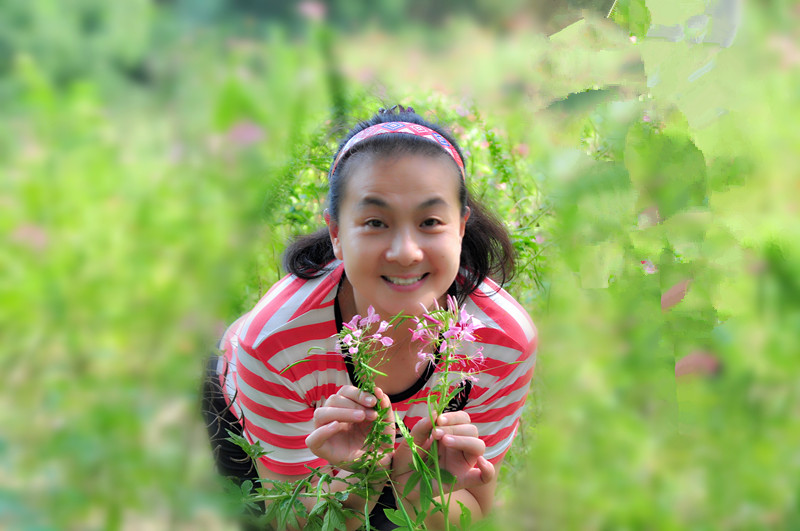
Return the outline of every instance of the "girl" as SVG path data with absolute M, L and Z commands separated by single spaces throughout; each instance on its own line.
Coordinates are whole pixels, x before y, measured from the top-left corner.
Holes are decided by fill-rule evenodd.
M 348 478 L 351 465 L 363 451 L 365 436 L 376 417 L 375 403 L 391 407 L 391 420 L 405 423 L 417 443 L 426 444 L 436 438 L 441 466 L 455 476 L 449 517 L 457 523 L 462 503 L 476 519 L 486 514 L 492 507 L 498 468 L 513 439 L 532 376 L 536 343 L 535 329 L 525 310 L 500 287 L 513 272 L 513 248 L 505 229 L 467 192 L 464 156 L 452 137 L 438 126 L 424 120 L 410 108 L 395 107 L 355 126 L 339 147 L 330 169 L 326 228 L 291 244 L 285 255 L 285 267 L 291 273 L 275 284 L 250 312 L 238 319 L 221 339 L 223 355 L 209 366 L 210 376 L 204 390 L 204 405 L 213 446 L 221 472 L 240 481 L 263 478 L 293 481 L 308 476 L 308 467 L 329 467 L 339 480 Z M 396 326 L 385 333 L 394 341 L 383 357 L 374 395 L 358 390 L 351 360 L 336 354 L 336 333 L 355 315 L 366 315 L 370 306 L 386 320 L 400 313 L 415 317 L 438 304 L 443 306 L 448 294 L 481 322 L 476 341 L 462 348 L 482 349 L 484 361 L 475 383 L 469 382 L 432 426 L 424 402 L 440 369 L 434 360 L 419 361 L 420 346 L 407 326 Z M 376 489 L 383 494 L 367 501 L 351 494 L 344 504 L 359 511 L 372 506 L 371 527 L 392 529 L 381 508 L 397 504 L 394 493 L 403 493 L 412 470 L 409 446 L 398 433 L 394 448 L 382 462 L 388 479 Z M 227 439 L 226 429 L 243 435 L 269 452 L 255 462 Z M 416 488 L 400 501 L 410 507 L 420 500 Z M 443 526 L 442 513 L 434 513 L 426 523 L 430 528 Z M 351 530 L 362 523 L 355 519 L 346 523 Z M 345 481 L 335 481 L 331 489 L 344 488 Z

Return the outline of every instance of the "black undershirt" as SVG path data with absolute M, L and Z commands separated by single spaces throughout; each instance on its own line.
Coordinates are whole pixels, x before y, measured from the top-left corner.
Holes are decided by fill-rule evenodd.
M 407 389 L 398 393 L 387 395 L 392 403 L 398 403 L 411 397 L 423 388 L 425 384 L 433 374 L 436 367 L 436 363 L 429 361 L 427 366 L 419 378 Z M 351 356 L 345 354 L 345 362 L 350 380 L 353 385 L 358 386 L 357 378 L 355 374 L 355 368 Z M 341 331 L 343 327 L 343 320 L 337 296 L 334 303 L 334 310 L 337 330 Z M 436 361 L 438 364 L 439 358 L 437 353 Z

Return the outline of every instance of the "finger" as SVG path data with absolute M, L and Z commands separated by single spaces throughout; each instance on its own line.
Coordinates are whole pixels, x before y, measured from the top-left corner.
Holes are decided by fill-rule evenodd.
M 456 436 L 447 434 L 441 440 L 442 445 L 448 449 L 462 452 L 470 456 L 482 456 L 485 451 L 485 443 L 480 439 L 476 437 L 466 436 Z
M 386 393 L 382 391 L 382 389 L 376 386 L 375 391 L 375 397 L 382 407 L 391 409 L 391 401 Z
M 496 470 L 493 464 L 487 459 L 483 456 L 480 456 L 476 464 L 477 468 L 481 471 L 481 481 L 484 483 L 488 483 L 496 478 Z
M 346 396 L 350 398 L 357 403 L 365 407 L 374 407 L 378 401 L 374 395 L 355 387 L 351 386 L 347 386 Z
M 341 409 L 346 409 L 360 411 L 364 411 L 365 415 L 364 419 L 371 421 L 377 419 L 377 413 L 373 408 L 364 406 L 346 397 L 334 395 L 327 400 L 323 406 L 316 409 L 319 410 L 324 408 Z
M 374 407 L 377 402 L 377 400 L 375 396 L 354 386 L 347 385 L 341 387 L 337 393 L 329 398 L 328 401 L 333 401 L 337 403 L 341 403 L 343 398 L 349 400 L 363 407 Z
M 376 413 L 369 410 L 334 407 L 321 407 L 314 410 L 314 424 L 317 428 L 335 421 L 346 423 L 360 423 L 366 421 L 374 420 Z
M 480 456 L 476 465 L 460 478 L 460 482 L 456 485 L 454 490 L 480 487 L 489 483 L 495 479 L 496 475 L 495 469 L 491 462 Z
M 383 420 L 385 423 L 384 433 L 392 436 L 393 441 L 396 429 L 394 412 L 392 406 L 391 401 L 386 393 L 384 393 L 379 387 L 375 387 L 375 397 L 377 398 L 379 405 L 384 411 L 384 416 Z M 375 409 L 370 410 L 375 412 L 375 420 L 378 416 L 376 409 L 377 405 Z
M 316 454 L 316 451 L 320 450 L 327 440 L 338 432 L 343 430 L 345 426 L 341 423 L 335 421 L 326 424 L 314 430 L 306 437 L 305 442 L 307 447 Z
M 418 446 L 424 447 L 429 446 L 432 429 L 432 425 L 430 419 L 424 416 L 420 421 L 417 422 L 410 432 L 413 442 Z
M 441 427 L 436 427 L 433 431 L 433 435 L 435 439 L 440 440 L 446 435 L 473 437 L 478 437 L 479 433 L 476 426 L 472 424 L 460 424 L 460 425 Z
M 346 396 L 341 395 L 337 394 L 330 397 L 326 400 L 322 407 L 330 407 L 358 409 L 363 409 L 363 406 L 357 402 Z
M 457 411 L 445 413 L 438 417 L 436 421 L 437 426 L 449 426 L 461 424 L 470 424 L 470 419 L 469 414 L 463 411 Z
M 482 471 L 478 468 L 472 468 L 465 474 L 461 480 L 461 482 L 457 485 L 456 489 L 467 489 L 479 487 L 484 485 L 488 482 L 484 482 L 482 476 Z

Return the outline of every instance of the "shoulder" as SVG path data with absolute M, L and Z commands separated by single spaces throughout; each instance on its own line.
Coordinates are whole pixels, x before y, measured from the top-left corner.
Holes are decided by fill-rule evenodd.
M 536 327 L 528 313 L 511 295 L 490 279 L 486 279 L 469 298 L 466 304 L 467 311 L 481 321 L 482 325 L 481 342 L 510 348 L 525 355 L 533 353 L 536 349 L 538 344 L 538 336 Z
M 314 279 L 302 279 L 292 275 L 287 275 L 270 288 L 254 307 L 242 320 L 236 331 L 236 335 L 240 346 L 251 352 L 259 350 L 266 338 L 279 336 L 281 344 L 301 343 L 320 328 L 326 328 L 322 333 L 330 333 L 329 327 L 334 319 L 334 303 L 338 285 L 344 269 L 341 262 L 336 261 L 329 264 L 322 275 Z

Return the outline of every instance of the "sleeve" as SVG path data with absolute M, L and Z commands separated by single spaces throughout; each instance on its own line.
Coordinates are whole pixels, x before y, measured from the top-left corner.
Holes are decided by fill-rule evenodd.
M 244 344 L 236 341 L 236 405 L 242 420 L 244 434 L 251 444 L 258 443 L 268 453 L 259 459 L 264 466 L 275 473 L 287 475 L 300 475 L 308 473 L 308 467 L 317 467 L 325 465 L 326 461 L 317 457 L 306 447 L 305 438 L 313 429 L 313 405 L 307 402 L 299 381 L 293 381 L 290 374 L 283 373 L 264 361 L 264 353 L 255 351 Z
M 473 388 L 467 405 L 464 409 L 470 416 L 471 422 L 478 428 L 479 436 L 486 445 L 485 457 L 494 464 L 498 463 L 508 450 L 517 432 L 522 411 L 529 391 L 535 363 L 536 336 L 534 331 L 531 340 L 515 341 L 502 331 L 495 329 L 485 329 L 478 332 L 484 347 L 484 365 L 478 381 Z

